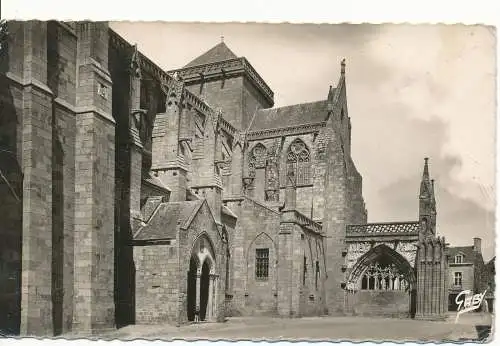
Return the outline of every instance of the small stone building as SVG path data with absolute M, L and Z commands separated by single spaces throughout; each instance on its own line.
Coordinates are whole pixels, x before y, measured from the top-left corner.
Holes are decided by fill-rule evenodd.
M 487 290 L 485 298 L 492 300 L 492 293 L 494 293 L 488 285 L 492 282 L 482 255 L 482 243 L 480 238 L 473 238 L 473 245 L 469 246 L 461 246 L 449 247 L 448 254 L 449 267 L 448 278 L 448 307 L 449 311 L 457 311 L 456 296 L 465 290 L 469 290 L 475 294 L 482 293 Z
M 417 316 L 439 316 L 444 288 L 442 258 L 443 240 L 436 237 L 434 191 L 429 181 L 426 163 L 421 189 L 419 221 L 406 224 L 378 227 L 369 224 L 362 194 L 362 179 L 351 156 L 351 127 L 346 90 L 346 64 L 342 60 L 336 86 L 326 87 L 323 99 L 313 102 L 274 108 L 274 93 L 246 58 L 235 55 L 223 41 L 182 68 L 166 72 L 102 22 L 14 21 L 1 25 L 0 62 L 0 213 L 5 217 L 1 224 L 0 313 L 1 329 L 9 333 L 40 336 L 70 333 L 96 333 L 134 323 L 171 323 L 177 325 L 194 321 L 223 321 L 226 316 L 253 316 L 266 315 L 291 317 L 347 314 L 363 305 L 363 287 L 372 285 L 366 275 L 377 264 L 394 265 L 405 277 L 388 287 L 409 282 Z M 409 295 L 395 294 L 383 298 L 388 305 L 407 299 Z M 368 242 L 371 247 L 354 249 L 361 242 Z

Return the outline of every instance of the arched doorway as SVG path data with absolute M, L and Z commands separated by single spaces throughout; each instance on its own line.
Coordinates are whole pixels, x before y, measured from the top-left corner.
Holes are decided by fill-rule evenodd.
M 196 303 L 196 293 L 197 273 L 197 269 L 198 265 L 196 257 L 191 256 L 189 269 L 187 279 L 187 311 L 188 321 L 195 321 Z
M 400 254 L 386 245 L 380 245 L 373 248 L 360 258 L 349 275 L 347 287 L 347 309 L 352 312 L 358 315 L 378 315 L 390 317 L 414 317 L 415 311 L 416 286 L 415 277 L 415 273 L 409 262 Z
M 205 261 L 202 267 L 201 275 L 200 280 L 200 320 L 206 320 L 208 301 L 209 297 L 210 279 L 209 277 L 210 271 L 209 265 L 207 261 Z
M 211 242 L 207 235 L 203 233 L 195 242 L 191 254 L 190 264 L 187 279 L 187 313 L 188 321 L 211 321 L 217 318 L 217 313 L 218 296 L 217 298 L 219 275 L 216 273 L 215 256 Z

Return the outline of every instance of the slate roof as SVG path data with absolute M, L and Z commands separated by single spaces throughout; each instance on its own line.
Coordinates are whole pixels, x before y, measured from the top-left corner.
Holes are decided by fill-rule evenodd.
M 449 247 L 448 249 L 449 263 L 454 263 L 454 257 L 459 254 L 464 254 L 463 263 L 472 263 L 479 266 L 484 264 L 484 262 L 481 254 L 473 250 L 473 246 L 458 246 L 454 247 Z
M 167 191 L 165 192 L 170 192 L 170 189 L 162 183 L 160 179 L 156 177 L 150 176 L 143 178 L 143 181 L 150 184 L 151 185 L 162 190 Z
M 233 213 L 231 209 L 226 206 L 223 206 L 222 209 L 222 213 L 223 213 L 232 217 L 236 219 L 238 218 L 236 214 Z
M 178 227 L 187 227 L 191 221 L 193 216 L 199 209 L 205 200 L 199 200 L 197 201 L 169 202 L 160 204 L 153 214 L 151 218 L 146 225 L 140 228 L 134 236 L 134 240 L 147 240 L 170 239 L 175 239 L 177 233 Z
M 364 233 L 368 234 L 379 233 L 403 233 L 418 232 L 420 225 L 418 221 L 413 222 L 402 222 L 380 223 L 373 223 L 358 225 L 347 225 L 346 228 L 347 232 L 356 233 Z
M 326 120 L 328 112 L 327 101 L 323 100 L 324 101 L 319 101 L 300 104 L 276 108 L 264 109 L 257 110 L 250 128 L 250 131 L 256 131 L 260 130 L 278 128 L 295 126 L 304 124 L 319 123 Z
M 494 256 L 486 265 L 488 269 L 489 270 L 493 272 L 495 272 L 495 262 L 496 256 Z
M 227 46 L 224 42 L 221 42 L 203 54 L 196 58 L 186 65 L 185 64 L 184 68 L 189 67 L 211 63 L 221 61 L 238 58 Z

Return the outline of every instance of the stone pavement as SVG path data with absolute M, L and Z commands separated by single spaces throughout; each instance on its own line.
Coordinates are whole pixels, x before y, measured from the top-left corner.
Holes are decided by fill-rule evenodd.
M 164 340 L 183 339 L 190 340 L 205 339 L 214 340 L 218 339 L 247 340 L 289 340 L 340 341 L 344 340 L 357 341 L 378 341 L 382 340 L 391 341 L 455 341 L 478 340 L 481 332 L 490 327 L 494 317 L 490 314 L 469 313 L 461 316 L 455 324 L 455 314 L 451 314 L 446 321 L 421 321 L 406 319 L 398 319 L 367 317 L 317 317 L 294 319 L 289 319 L 266 317 L 238 317 L 228 318 L 225 323 L 208 323 L 194 324 L 178 327 L 167 325 L 135 325 L 126 327 L 100 337 L 106 339 L 116 339 L 129 340 L 138 338 L 145 339 L 160 339 Z

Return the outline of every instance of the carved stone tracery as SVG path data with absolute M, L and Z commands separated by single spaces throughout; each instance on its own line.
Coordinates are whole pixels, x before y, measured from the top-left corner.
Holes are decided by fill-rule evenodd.
M 367 241 L 365 242 L 357 242 L 349 243 L 345 260 L 345 264 L 348 269 L 352 269 L 356 264 L 360 258 L 374 247 L 381 245 L 385 245 L 390 248 L 393 249 L 403 257 L 413 267 L 415 266 L 415 262 L 417 251 L 416 245 L 412 242 L 398 242 L 396 246 L 396 242 L 371 242 Z

